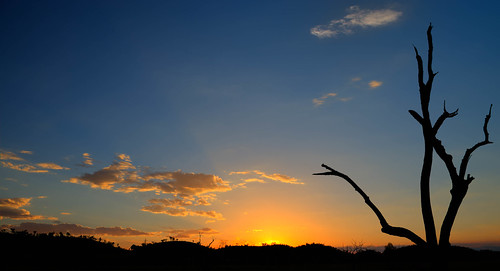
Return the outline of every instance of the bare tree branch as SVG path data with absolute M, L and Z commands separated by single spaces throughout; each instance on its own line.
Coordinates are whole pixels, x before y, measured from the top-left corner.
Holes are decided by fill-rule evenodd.
M 434 73 L 432 69 L 433 51 L 433 47 L 432 36 L 431 32 L 433 27 L 432 26 L 430 23 L 427 31 L 428 49 L 428 61 L 427 65 L 428 69 L 428 76 L 429 76 L 427 84 L 430 93 L 432 83 L 434 78 L 434 76 L 438 73 Z
M 425 245 L 426 243 L 423 239 L 411 231 L 405 228 L 399 227 L 394 227 L 388 224 L 388 223 L 380 211 L 373 203 L 366 194 L 351 178 L 344 174 L 324 164 L 320 165 L 330 171 L 326 172 L 320 173 L 315 173 L 312 175 L 331 175 L 343 178 L 345 180 L 362 196 L 365 202 L 372 210 L 376 215 L 382 227 L 381 231 L 387 234 L 406 238 L 418 245 Z
M 418 68 L 418 81 L 420 90 L 423 90 L 425 87 L 425 85 L 423 77 L 423 62 L 421 57 L 418 52 L 417 48 L 414 46 L 413 45 L 416 56 Z
M 469 160 L 473 152 L 478 148 L 485 145 L 493 143 L 489 141 L 489 134 L 487 128 L 489 121 L 491 117 L 492 104 L 491 104 L 489 109 L 489 113 L 485 116 L 485 118 L 483 126 L 484 140 L 475 144 L 472 148 L 466 150 L 460 166 L 459 177 L 464 178 Z
M 414 117 L 422 126 L 423 124 L 423 119 L 417 112 L 413 110 L 409 110 L 410 115 Z
M 458 113 L 459 109 L 457 109 L 453 112 L 451 112 L 451 113 L 446 110 L 446 104 L 444 100 L 443 105 L 443 112 L 438 119 L 434 125 L 433 129 L 434 135 L 436 135 L 439 129 L 447 118 L 451 118 L 456 116 Z

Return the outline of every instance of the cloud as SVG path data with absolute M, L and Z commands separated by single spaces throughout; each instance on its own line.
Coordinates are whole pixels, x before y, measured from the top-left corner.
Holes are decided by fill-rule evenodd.
M 135 177 L 136 173 L 132 170 L 136 169 L 132 164 L 129 156 L 122 154 L 117 154 L 117 159 L 109 166 L 90 174 L 86 173 L 79 177 L 70 178 L 69 180 L 63 180 L 62 182 L 79 184 L 91 186 L 93 188 L 97 188 L 109 190 L 114 188 L 116 184 L 128 184 L 136 182 Z
M 4 206 L 16 208 L 21 208 L 19 207 L 30 205 L 30 202 L 32 198 L 2 198 L 4 199 L 0 199 L 0 206 Z
M 32 155 L 34 153 L 31 151 L 26 150 L 22 150 L 20 151 L 19 152 L 19 153 Z
M 63 167 L 54 163 L 44 163 L 32 164 L 28 162 L 20 163 L 15 163 L 26 160 L 11 152 L 3 151 L 0 154 L 0 160 L 9 160 L 17 162 L 4 161 L 0 161 L 0 166 L 20 171 L 31 173 L 47 173 L 51 170 L 57 170 L 68 169 L 70 168 Z M 19 153 L 32 154 L 32 152 L 28 151 L 22 151 Z
M 165 231 L 162 232 L 176 238 L 182 239 L 186 239 L 195 237 L 197 238 L 200 234 L 205 235 L 214 235 L 219 234 L 219 232 L 213 229 L 209 228 L 204 228 L 200 229 L 194 229 L 190 230 L 178 229 L 173 229 Z
M 31 173 L 48 173 L 49 171 L 45 169 L 40 169 L 35 166 L 27 164 L 14 164 L 10 162 L 8 162 L 0 161 L 0 164 L 4 167 L 20 171 Z
M 63 167 L 54 163 L 37 163 L 36 165 L 41 168 L 45 169 L 60 170 L 69 170 L 69 168 L 65 167 Z
M 2 198 L 0 201 L 0 220 L 6 218 L 17 220 L 58 220 L 54 217 L 47 217 L 39 215 L 32 215 L 28 210 L 20 208 L 24 206 L 29 206 L 32 198 Z
M 158 172 L 144 175 L 141 179 L 145 180 L 146 187 L 149 186 L 162 193 L 168 193 L 176 195 L 178 194 L 186 196 L 191 195 L 198 195 L 210 192 L 223 192 L 231 190 L 231 188 L 228 183 L 217 176 L 209 174 L 197 173 L 187 173 L 180 171 L 173 172 Z
M 333 97 L 337 96 L 337 93 L 328 93 L 324 95 L 320 98 L 315 98 L 314 97 L 313 102 L 315 106 L 319 106 L 323 104 L 327 98 Z
M 374 89 L 375 88 L 380 87 L 383 83 L 384 82 L 373 80 L 369 82 L 369 84 L 370 88 Z
M 212 201 L 216 200 L 216 195 L 212 192 L 224 192 L 232 189 L 230 185 L 219 177 L 214 175 L 201 173 L 187 173 L 179 170 L 174 172 L 168 171 L 145 173 L 134 166 L 129 156 L 124 154 L 118 154 L 115 161 L 109 166 L 103 168 L 92 173 L 86 173 L 78 177 L 77 176 L 61 182 L 89 185 L 93 188 L 110 190 L 125 193 L 154 191 L 157 195 L 164 194 L 170 195 L 175 198 L 162 198 L 149 200 L 150 205 L 141 207 L 141 210 L 146 212 L 166 214 L 172 216 L 198 216 L 207 217 L 218 220 L 224 219 L 221 213 L 213 211 L 196 210 L 190 207 L 201 206 L 210 206 Z
M 165 194 L 180 195 L 184 197 L 212 192 L 222 192 L 231 190 L 229 184 L 217 176 L 209 174 L 197 173 L 188 173 L 180 171 L 173 172 L 169 171 L 157 172 L 145 174 L 137 170 L 131 161 L 129 156 L 124 154 L 118 154 L 117 159 L 111 165 L 93 173 L 86 173 L 78 177 L 74 177 L 62 182 L 86 185 L 96 188 L 111 190 L 126 193 L 137 191 L 141 192 L 152 191 Z
M 157 214 L 164 214 L 172 216 L 199 216 L 206 217 L 218 220 L 224 220 L 223 215 L 215 211 L 207 211 L 195 210 L 186 208 L 186 206 L 207 205 L 211 205 L 207 199 L 199 199 L 194 202 L 189 200 L 178 198 L 173 199 L 152 199 L 148 201 L 153 205 L 145 206 L 140 210 Z
M 64 215 L 72 215 L 72 213 L 66 212 L 62 212 L 59 214 Z
M 24 161 L 24 159 L 16 155 L 15 153 L 6 151 L 2 151 L 1 153 L 0 151 L 0 160 L 11 160 L 20 161 Z
M 320 38 L 327 38 L 336 37 L 342 34 L 352 34 L 356 29 L 360 28 L 377 27 L 385 25 L 395 21 L 402 15 L 402 12 L 390 9 L 382 9 L 376 10 L 364 9 L 360 9 L 359 6 L 351 6 L 348 10 L 348 14 L 343 17 L 344 18 L 331 20 L 327 25 L 317 25 L 310 29 L 311 34 Z
M 353 99 L 352 97 L 342 97 L 344 98 L 339 98 L 339 100 L 343 102 L 347 102 Z
M 145 206 L 140 210 L 157 214 L 165 214 L 171 216 L 199 216 L 211 218 L 218 220 L 225 220 L 222 214 L 215 211 L 208 211 L 194 210 L 188 209 L 184 207 L 177 207 L 173 208 L 164 206 L 160 204 L 153 204 L 155 205 Z
M 79 166 L 88 167 L 89 167 L 94 165 L 94 160 L 89 153 L 84 153 L 82 154 L 83 160 L 81 164 L 79 164 Z
M 254 174 L 264 178 L 280 182 L 292 184 L 305 184 L 296 179 L 296 178 L 281 174 L 276 173 L 270 174 L 257 170 L 253 170 L 255 171 L 232 172 L 228 174 L 233 175 L 243 175 Z M 260 179 L 254 178 L 249 178 L 247 179 L 242 179 L 246 182 L 264 182 L 266 181 Z
M 13 228 L 17 230 L 26 230 L 29 232 L 35 231 L 39 233 L 61 232 L 65 233 L 69 232 L 73 235 L 91 235 L 114 236 L 143 236 L 152 235 L 149 233 L 133 229 L 134 228 L 110 227 L 101 227 L 91 228 L 76 224 L 66 224 L 68 223 L 54 224 L 38 223 L 30 222 L 26 222 L 19 225 L 2 225 L 1 228 Z
M 122 154 L 118 154 L 117 159 L 109 166 L 90 174 L 86 173 L 78 177 L 74 177 L 67 180 L 63 180 L 62 182 L 86 185 L 96 188 L 111 190 L 118 192 L 128 193 L 136 191 L 142 192 L 151 191 L 168 194 L 176 195 L 180 195 L 184 197 L 212 192 L 222 192 L 231 190 L 229 184 L 217 176 L 209 174 L 197 173 L 187 173 L 179 170 L 174 172 L 168 171 L 144 174 L 138 171 L 131 161 L 129 156 Z
M 243 181 L 247 183 L 251 182 L 266 183 L 264 180 L 256 178 L 252 178 L 248 179 L 246 179 Z

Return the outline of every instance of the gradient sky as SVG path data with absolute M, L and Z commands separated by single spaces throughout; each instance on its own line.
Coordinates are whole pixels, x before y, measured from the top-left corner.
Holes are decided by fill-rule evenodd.
M 419 111 L 416 63 L 412 44 L 426 57 L 426 28 L 432 21 L 435 50 L 434 70 L 439 72 L 434 85 L 431 107 L 434 121 L 441 112 L 444 99 L 449 109 L 461 108 L 458 116 L 445 122 L 438 135 L 457 162 L 466 149 L 482 139 L 482 124 L 490 103 L 494 104 L 489 130 L 493 143 L 500 137 L 500 96 L 498 86 L 500 38 L 497 1 L 284 1 L 0 1 L 0 223 L 2 227 L 96 235 L 125 246 L 174 236 L 183 240 L 197 240 L 202 232 L 203 243 L 228 244 L 257 244 L 274 242 L 295 245 L 316 242 L 340 247 L 362 241 L 365 245 L 408 244 L 407 240 L 382 234 L 378 220 L 356 192 L 343 179 L 327 176 L 311 176 L 325 163 L 355 179 L 393 225 L 408 227 L 423 237 L 419 197 L 419 177 L 423 154 L 423 141 L 419 124 L 407 113 L 410 108 Z M 452 231 L 452 243 L 500 242 L 500 161 L 499 143 L 477 149 L 471 160 L 468 171 L 475 177 Z M 431 183 L 434 214 L 439 229 L 448 203 L 451 184 L 442 162 L 436 156 Z

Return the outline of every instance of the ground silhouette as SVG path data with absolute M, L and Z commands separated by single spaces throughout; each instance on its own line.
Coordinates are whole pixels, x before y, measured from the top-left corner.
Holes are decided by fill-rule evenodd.
M 431 252 L 416 246 L 397 248 L 389 244 L 383 252 L 367 249 L 360 249 L 355 253 L 322 244 L 308 244 L 296 247 L 285 245 L 247 246 L 227 246 L 215 249 L 191 242 L 179 241 L 166 241 L 135 245 L 128 249 L 121 248 L 112 243 L 90 236 L 73 236 L 67 233 L 28 233 L 27 231 L 3 230 L 0 234 L 0 253 L 3 270 L 155 270 L 351 270 L 418 270 L 422 270 L 436 266 L 436 259 L 443 266 L 453 268 L 453 270 L 484 269 L 500 266 L 500 251 L 481 251 L 460 247 L 453 247 L 444 253 L 440 251 Z

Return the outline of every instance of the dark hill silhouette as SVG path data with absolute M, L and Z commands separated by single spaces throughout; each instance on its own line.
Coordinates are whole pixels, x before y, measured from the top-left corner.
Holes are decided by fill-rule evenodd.
M 113 243 L 90 236 L 73 236 L 61 233 L 30 233 L 26 231 L 0 231 L 0 256 L 3 270 L 91 270 L 257 270 L 402 270 L 420 270 L 429 266 L 435 266 L 435 261 L 439 262 L 440 266 L 451 267 L 455 270 L 481 270 L 500 266 L 500 251 L 479 251 L 462 247 L 454 247 L 432 251 L 415 246 L 398 248 L 389 245 L 383 253 L 372 250 L 359 250 L 355 253 L 320 244 L 308 244 L 296 247 L 285 245 L 247 246 L 228 246 L 216 249 L 203 246 L 197 243 L 181 241 L 166 241 L 132 246 L 129 250 L 118 247 Z M 422 259 L 430 259 L 423 263 Z

